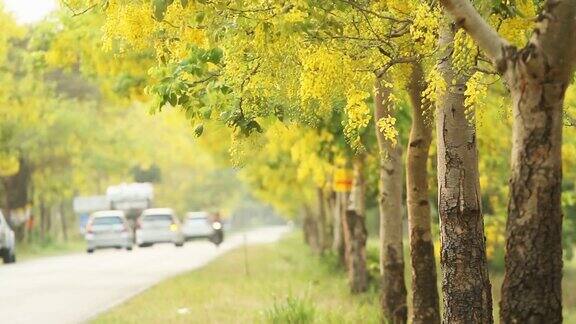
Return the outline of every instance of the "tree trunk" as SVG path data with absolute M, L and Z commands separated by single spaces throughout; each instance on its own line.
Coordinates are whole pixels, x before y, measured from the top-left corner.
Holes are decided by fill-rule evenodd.
M 47 226 L 47 218 L 46 205 L 44 201 L 41 197 L 40 202 L 40 239 L 42 243 L 44 242 L 46 238 Z
M 350 289 L 352 293 L 358 293 L 366 291 L 368 282 L 366 264 L 366 247 L 367 233 L 365 225 L 365 186 L 364 171 L 365 165 L 364 156 L 356 156 L 353 162 L 353 184 L 346 212 L 344 215 L 343 224 L 344 237 Z
M 511 89 L 514 103 L 514 116 L 510 190 L 506 235 L 505 276 L 502 288 L 501 319 L 503 323 L 562 323 L 561 285 L 562 273 L 562 254 L 561 237 L 562 233 L 561 188 L 562 174 L 561 165 L 562 105 L 565 88 L 565 84 L 548 83 L 526 77 L 515 87 Z
M 503 74 L 512 95 L 514 120 L 512 140 L 510 195 L 506 233 L 505 277 L 503 282 L 500 318 L 503 323 L 562 323 L 561 283 L 562 273 L 562 257 L 561 242 L 562 228 L 561 195 L 562 168 L 561 155 L 562 129 L 562 107 L 566 88 L 572 80 L 576 61 L 576 1 L 547 0 L 536 20 L 536 25 L 528 44 L 520 50 L 501 37 L 478 13 L 468 1 L 456 0 L 441 0 L 442 5 L 454 16 L 455 21 L 466 30 L 494 63 L 498 72 Z
M 327 230 L 326 209 L 324 195 L 324 191 L 322 187 L 318 187 L 316 191 L 317 195 L 318 213 L 317 229 L 318 231 L 318 253 L 323 254 L 327 247 Z
M 412 109 L 412 122 L 407 153 L 407 168 L 406 177 L 410 251 L 412 271 L 412 288 L 413 292 L 412 301 L 413 306 L 412 323 L 417 324 L 434 324 L 440 322 L 439 299 L 437 287 L 437 279 L 433 240 L 432 240 L 427 167 L 429 151 L 432 139 L 432 127 L 424 120 L 422 102 L 422 94 L 426 88 L 421 64 L 414 64 L 410 82 L 408 88 L 410 96 Z
M 333 220 L 334 226 L 333 230 L 334 234 L 332 249 L 337 255 L 341 265 L 346 266 L 346 260 L 344 239 L 343 228 L 343 221 L 346 209 L 346 204 L 348 197 L 347 193 L 343 192 L 336 192 L 335 199 L 335 206 L 333 212 L 334 222 Z
M 26 226 L 27 236 L 27 240 L 28 244 L 31 244 L 32 243 L 34 238 L 34 234 L 35 218 L 35 214 L 36 213 L 32 212 Z
M 324 194 L 325 213 L 324 218 L 326 220 L 325 237 L 325 241 L 324 250 L 331 250 L 333 244 L 334 234 L 334 225 L 333 221 L 334 209 L 336 207 L 335 202 L 335 192 L 331 190 Z
M 561 158 L 563 101 L 567 86 L 572 81 L 576 52 L 576 3 L 572 1 L 547 1 L 543 9 L 543 13 L 529 44 L 521 50 L 520 55 L 509 57 L 505 77 L 513 99 L 513 123 L 510 192 L 506 233 L 505 275 L 503 283 L 500 317 L 503 323 L 562 323 L 562 219 L 561 200 L 562 162 Z
M 54 207 L 55 206 L 51 205 L 47 208 L 46 228 L 46 233 L 48 237 L 52 231 L 52 224 L 54 211 Z
M 440 216 L 442 287 L 444 298 L 444 306 L 443 323 L 493 323 L 491 289 L 488 273 L 480 194 L 478 168 L 478 157 L 475 126 L 466 116 L 464 104 L 465 79 L 454 71 L 450 57 L 453 34 L 452 29 L 444 28 L 441 35 L 440 48 L 447 48 L 447 55 L 439 67 L 448 86 L 437 111 L 437 132 L 439 212 Z
M 64 241 L 68 241 L 67 224 L 66 214 L 65 209 L 65 204 L 63 200 L 62 202 L 60 202 L 59 210 L 61 226 L 62 233 Z
M 29 211 L 29 193 L 31 178 L 31 168 L 27 160 L 20 156 L 19 161 L 19 169 L 17 173 L 2 179 L 2 183 L 5 197 L 4 206 L 3 206 L 6 212 L 6 217 L 15 233 L 17 241 L 21 241 L 23 238 L 25 230 L 25 224 L 17 215 L 21 216 Z
M 376 132 L 379 148 L 380 162 L 379 201 L 380 223 L 380 269 L 382 277 L 381 296 L 381 304 L 384 320 L 390 323 L 405 323 L 407 319 L 407 295 L 404 276 L 403 238 L 403 222 L 402 199 L 403 188 L 402 173 L 402 149 L 399 143 L 394 144 L 383 135 L 377 127 Z M 381 81 L 377 79 L 376 85 L 374 117 L 376 122 L 382 118 L 391 115 L 389 97 L 391 89 L 382 85 Z
M 326 243 L 325 250 L 332 250 L 334 242 L 334 227 L 336 226 L 334 223 L 334 216 L 336 205 L 336 194 L 334 191 L 330 191 L 326 196 L 325 194 L 326 202 L 326 216 L 325 214 L 327 226 L 326 231 Z
M 303 227 L 304 239 L 306 244 L 309 245 L 313 252 L 316 252 L 318 249 L 318 234 L 316 221 L 309 206 L 306 204 L 304 204 L 303 211 L 304 212 Z

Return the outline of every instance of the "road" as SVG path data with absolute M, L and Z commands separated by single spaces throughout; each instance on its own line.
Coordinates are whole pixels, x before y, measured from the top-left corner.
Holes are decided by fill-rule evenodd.
M 41 323 L 45 324 L 56 323 L 81 323 L 137 294 L 162 280 L 180 273 L 201 267 L 225 252 L 243 245 L 244 234 L 231 235 L 219 248 L 206 241 L 198 241 L 188 242 L 183 248 L 177 248 L 170 244 L 158 245 L 148 248 L 136 248 L 131 252 L 123 250 L 99 250 L 91 255 L 85 253 L 36 259 L 12 265 L 0 266 L 0 323 L 10 324 L 15 323 Z M 286 226 L 260 228 L 246 233 L 246 241 L 250 244 L 274 242 L 289 230 Z

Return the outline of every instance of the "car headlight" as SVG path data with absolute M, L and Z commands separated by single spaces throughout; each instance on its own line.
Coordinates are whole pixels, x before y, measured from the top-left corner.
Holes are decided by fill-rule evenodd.
M 219 222 L 214 222 L 212 225 L 212 226 L 214 230 L 218 230 L 222 229 L 222 224 Z
M 176 224 L 171 224 L 170 227 L 170 229 L 172 232 L 176 232 L 178 229 L 178 225 Z

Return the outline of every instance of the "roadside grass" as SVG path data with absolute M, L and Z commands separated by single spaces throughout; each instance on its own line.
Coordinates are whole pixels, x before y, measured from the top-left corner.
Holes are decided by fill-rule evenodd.
M 303 244 L 297 231 L 278 243 L 247 247 L 248 270 L 246 269 L 243 249 L 236 249 L 203 268 L 167 280 L 94 319 L 93 323 L 103 324 L 124 323 L 269 323 L 273 324 L 336 323 L 380 323 L 377 286 L 373 279 L 368 293 L 353 296 L 349 294 L 346 278 L 342 269 L 338 269 L 336 260 L 333 256 L 319 257 L 313 256 L 308 247 Z M 576 258 L 564 264 L 563 291 L 564 323 L 576 323 L 576 269 Z M 490 271 L 494 306 L 494 320 L 498 323 L 498 306 L 503 275 L 502 271 Z M 378 241 L 371 238 L 368 242 L 368 266 L 373 278 L 377 273 Z M 409 258 L 406 258 L 406 282 L 409 295 L 411 290 Z
M 240 248 L 228 253 L 200 270 L 190 272 L 164 281 L 121 305 L 93 320 L 93 323 L 311 323 L 379 323 L 378 298 L 374 287 L 367 293 L 355 296 L 349 295 L 344 272 L 336 270 L 336 261 L 331 257 L 313 257 L 309 249 L 303 244 L 300 236 L 296 232 L 278 243 L 247 247 L 248 268 L 245 267 L 244 250 Z
M 31 243 L 23 242 L 17 245 L 16 253 L 17 253 L 17 261 L 47 256 L 51 256 L 83 251 L 86 249 L 86 244 L 83 236 L 79 235 L 70 236 L 67 241 L 60 239 L 47 239 L 43 242 L 37 242 Z
M 563 277 L 562 287 L 563 291 L 563 317 L 564 323 L 569 323 L 576 324 L 576 256 L 570 260 L 564 262 Z

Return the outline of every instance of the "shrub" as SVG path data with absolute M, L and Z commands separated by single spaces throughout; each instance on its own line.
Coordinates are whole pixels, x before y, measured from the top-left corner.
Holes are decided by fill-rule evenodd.
M 313 323 L 315 314 L 315 308 L 310 300 L 289 296 L 282 300 L 275 300 L 274 305 L 264 311 L 264 316 L 267 323 L 274 324 L 304 324 Z

